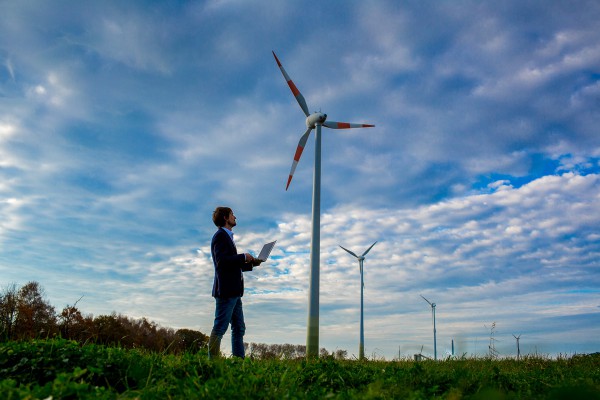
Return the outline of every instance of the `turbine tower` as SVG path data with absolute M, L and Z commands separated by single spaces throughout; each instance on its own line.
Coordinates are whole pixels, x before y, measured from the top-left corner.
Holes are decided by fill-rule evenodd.
M 436 303 L 431 302 L 423 296 L 421 295 L 422 298 L 431 306 L 432 312 L 433 325 L 434 345 L 434 360 L 437 360 L 437 356 L 436 335 L 436 326 L 435 315 Z
M 341 129 L 375 127 L 374 125 L 327 121 L 327 114 L 319 112 L 310 113 L 305 99 L 288 75 L 274 52 L 273 53 L 277 64 L 293 94 L 305 115 L 307 129 L 300 139 L 294 157 L 286 187 L 286 192 L 289 187 L 295 170 L 303 151 L 311 131 L 315 128 L 315 150 L 312 207 L 312 230 L 310 260 L 309 302 L 307 332 L 307 357 L 318 357 L 319 351 L 319 292 L 320 270 L 320 198 L 321 176 L 321 126 L 333 129 Z
M 363 291 L 364 287 L 363 270 L 363 263 L 366 255 L 377 242 L 376 240 L 360 257 L 353 252 L 345 248 L 340 245 L 341 248 L 353 256 L 358 259 L 359 263 L 361 282 L 360 312 L 360 331 L 359 354 L 359 360 L 364 360 L 364 329 L 363 306 Z

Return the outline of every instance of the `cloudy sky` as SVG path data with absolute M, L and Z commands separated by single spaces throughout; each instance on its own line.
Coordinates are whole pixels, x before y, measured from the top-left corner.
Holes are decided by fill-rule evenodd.
M 278 239 L 272 260 L 246 275 L 245 307 L 248 342 L 306 344 L 314 135 L 310 137 L 288 192 L 285 186 L 298 141 L 305 130 L 305 118 L 275 63 L 274 50 L 313 111 L 326 112 L 332 120 L 376 124 L 371 129 L 323 130 L 321 249 L 320 347 L 358 355 L 360 292 L 359 264 L 338 245 L 361 253 L 378 240 L 365 261 L 365 353 L 370 357 L 392 357 L 434 353 L 431 308 L 419 295 L 436 303 L 438 356 L 449 352 L 454 339 L 456 354 L 487 354 L 493 322 L 496 349 L 504 356 L 516 355 L 515 335 L 520 335 L 521 353 L 566 354 L 600 351 L 600 80 L 599 3 L 595 1 L 327 1 L 42 1 L 0 1 L 0 285 L 38 281 L 57 310 L 75 302 L 85 314 L 101 315 L 116 312 L 135 318 L 145 317 L 163 326 L 210 332 L 214 309 L 210 240 L 215 229 L 210 216 L 217 205 L 229 205 L 237 215 L 236 239 L 239 251 L 258 251 L 264 242 Z

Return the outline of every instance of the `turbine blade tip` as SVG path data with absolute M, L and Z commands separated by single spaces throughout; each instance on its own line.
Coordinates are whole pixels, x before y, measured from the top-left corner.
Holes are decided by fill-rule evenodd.
M 279 67 L 283 66 L 282 65 L 275 53 L 273 50 L 272 53 Z

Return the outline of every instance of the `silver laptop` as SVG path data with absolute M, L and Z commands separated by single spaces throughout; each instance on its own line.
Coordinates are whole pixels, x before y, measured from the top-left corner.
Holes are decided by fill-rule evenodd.
M 264 245 L 259 255 L 255 258 L 261 261 L 261 262 L 265 262 L 268 258 L 276 242 L 277 241 L 273 241 Z

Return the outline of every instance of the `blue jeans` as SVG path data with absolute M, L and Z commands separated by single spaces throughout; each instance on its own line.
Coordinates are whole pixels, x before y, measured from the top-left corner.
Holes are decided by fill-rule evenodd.
M 238 357 L 245 358 L 245 353 L 243 339 L 245 332 L 245 325 L 241 297 L 233 297 L 231 298 L 215 298 L 216 302 L 215 318 L 212 330 L 211 335 L 215 335 L 221 339 L 227 330 L 230 323 L 231 329 L 232 351 L 233 355 Z

